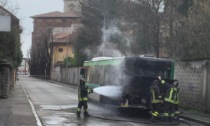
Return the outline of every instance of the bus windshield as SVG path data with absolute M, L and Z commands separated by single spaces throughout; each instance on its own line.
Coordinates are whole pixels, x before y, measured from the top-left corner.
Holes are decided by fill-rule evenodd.
M 171 62 L 167 61 L 155 60 L 146 60 L 142 58 L 130 58 L 125 60 L 125 74 L 129 76 L 139 76 L 154 77 L 161 76 L 163 78 L 170 78 L 171 68 Z

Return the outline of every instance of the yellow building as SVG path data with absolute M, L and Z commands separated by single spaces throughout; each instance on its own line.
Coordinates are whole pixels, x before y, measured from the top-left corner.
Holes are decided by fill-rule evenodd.
M 51 41 L 51 44 L 53 44 L 53 51 L 52 62 L 52 66 L 54 66 L 55 68 L 55 66 L 63 64 L 64 59 L 68 57 L 72 57 L 73 59 L 74 55 L 74 48 L 73 44 L 75 40 L 74 39 L 74 34 L 64 33 L 61 33 L 53 35 L 53 41 Z

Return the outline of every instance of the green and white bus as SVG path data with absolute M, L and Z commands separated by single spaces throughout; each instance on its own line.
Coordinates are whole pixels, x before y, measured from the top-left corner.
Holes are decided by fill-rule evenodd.
M 138 56 L 140 57 L 103 57 L 93 58 L 92 60 L 84 62 L 84 68 L 80 70 L 81 75 L 85 77 L 87 81 L 87 85 L 93 88 L 109 85 L 114 85 L 122 87 L 122 96 L 125 92 L 129 94 L 129 106 L 140 106 L 148 108 L 150 104 L 149 88 L 153 81 L 159 76 L 167 82 L 172 84 L 174 77 L 174 63 L 172 60 L 152 57 Z M 108 97 L 97 94 L 93 94 L 90 96 L 92 100 L 93 99 L 102 103 L 120 105 L 122 101 L 122 97 L 120 97 L 117 99 L 108 98 Z

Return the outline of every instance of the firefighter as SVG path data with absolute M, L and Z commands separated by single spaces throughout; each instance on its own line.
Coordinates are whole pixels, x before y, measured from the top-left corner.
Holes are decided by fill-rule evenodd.
M 79 101 L 77 111 L 77 116 L 79 119 L 81 111 L 81 110 L 83 106 L 84 117 L 89 117 L 90 115 L 88 113 L 88 103 L 87 105 L 88 98 L 88 94 L 93 92 L 93 90 L 87 86 L 85 84 L 86 80 L 83 78 L 81 78 L 80 81 L 80 83 L 78 91 L 78 99 Z
M 163 112 L 164 120 L 167 121 L 173 121 L 174 119 L 174 105 L 176 90 L 175 86 L 173 84 L 169 84 L 165 82 L 165 81 L 160 78 L 159 79 L 159 84 L 161 93 L 164 100 L 163 99 L 164 104 L 164 108 Z
M 175 98 L 174 105 L 175 113 L 175 117 L 178 121 L 179 120 L 179 116 L 180 112 L 179 111 L 179 95 L 178 97 L 180 89 L 179 87 L 179 83 L 178 80 L 175 80 L 173 84 L 175 86 L 176 90 Z
M 151 121 L 155 121 L 156 119 L 160 119 L 161 115 L 160 116 L 161 110 L 161 104 L 163 103 L 161 93 L 160 95 L 160 90 L 158 84 L 158 80 L 154 80 L 152 85 L 150 87 L 150 96 L 152 108 L 152 114 Z

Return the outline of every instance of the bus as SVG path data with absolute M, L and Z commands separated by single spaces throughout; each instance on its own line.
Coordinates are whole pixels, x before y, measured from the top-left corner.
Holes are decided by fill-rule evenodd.
M 85 67 L 81 68 L 80 74 L 87 80 L 86 84 L 92 88 L 100 87 L 110 85 L 121 87 L 121 96 L 114 99 L 106 96 L 94 93 L 90 97 L 92 99 L 102 103 L 115 105 L 120 106 L 125 98 L 128 98 L 129 102 L 128 103 L 128 107 L 137 107 L 150 108 L 150 87 L 154 80 L 159 76 L 167 82 L 169 83 L 173 83 L 174 77 L 174 67 L 175 65 L 173 60 L 167 59 L 151 57 L 139 56 L 133 57 L 101 57 L 93 58 L 92 60 L 83 62 Z M 109 93 L 110 93 L 115 89 L 111 89 Z

